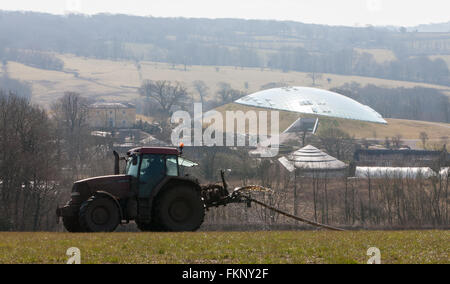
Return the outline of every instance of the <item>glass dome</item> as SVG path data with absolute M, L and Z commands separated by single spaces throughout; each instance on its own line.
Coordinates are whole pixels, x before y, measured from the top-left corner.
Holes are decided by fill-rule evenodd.
M 284 88 L 277 88 L 261 91 L 244 97 L 234 102 L 239 104 L 264 108 L 308 114 L 364 121 L 385 124 L 387 123 L 380 114 L 368 106 L 362 104 L 352 99 L 334 92 L 315 88 L 303 87 L 288 87 Z

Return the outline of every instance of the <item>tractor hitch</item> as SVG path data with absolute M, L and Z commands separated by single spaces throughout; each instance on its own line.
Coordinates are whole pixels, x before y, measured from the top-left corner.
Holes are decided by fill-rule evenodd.
M 225 206 L 229 204 L 236 203 L 245 203 L 248 208 L 250 208 L 252 202 L 250 194 L 252 192 L 273 192 L 272 190 L 261 186 L 255 185 L 240 187 L 234 189 L 230 194 L 228 190 L 228 185 L 225 179 L 225 171 L 221 170 L 222 185 L 218 184 L 212 184 L 202 187 L 202 197 L 205 203 L 206 209 L 213 207 Z

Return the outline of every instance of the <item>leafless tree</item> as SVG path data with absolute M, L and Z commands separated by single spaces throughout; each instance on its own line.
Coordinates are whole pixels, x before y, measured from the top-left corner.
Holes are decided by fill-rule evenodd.
M 13 94 L 6 95 L 0 91 L 0 194 L 0 202 L 1 214 L 9 219 L 10 229 L 17 230 L 37 230 L 43 228 L 41 223 L 43 216 L 56 206 L 55 202 L 60 193 L 60 186 L 59 175 L 61 170 L 55 162 L 56 155 L 55 149 L 55 140 L 50 121 L 45 111 L 31 104 L 27 99 L 19 97 Z
M 204 83 L 206 82 L 199 80 L 197 80 L 193 82 L 193 84 L 194 88 L 200 97 L 202 105 L 206 104 L 205 103 L 205 99 L 208 94 L 209 87 Z
M 424 132 L 420 132 L 419 137 L 419 138 L 421 141 L 424 149 L 426 149 L 426 144 L 429 138 L 427 133 L 423 131 Z
M 171 115 L 172 107 L 184 104 L 188 98 L 188 93 L 186 88 L 181 83 L 177 82 L 172 82 L 164 80 L 155 81 L 145 80 L 139 90 L 140 95 L 150 99 L 150 98 L 156 101 L 159 105 L 163 113 L 167 114 L 169 116 Z
M 355 144 L 356 146 L 354 139 L 346 132 L 335 127 L 327 127 L 321 129 L 318 133 L 317 137 L 319 140 L 320 146 L 326 149 L 327 153 L 334 156 L 338 159 L 350 160 L 354 152 Z
M 311 72 L 313 73 L 309 73 L 307 76 L 312 79 L 312 86 L 316 86 L 316 80 L 318 80 L 322 79 L 323 75 L 321 74 L 315 73 L 317 72 Z
M 230 84 L 225 82 L 221 82 L 217 84 L 219 89 L 218 88 L 217 94 L 220 101 L 218 102 L 222 105 L 230 103 L 246 95 L 246 93 L 232 88 Z
M 399 134 L 395 135 L 395 136 L 391 138 L 392 142 L 392 146 L 396 149 L 399 149 L 401 147 L 402 141 L 402 135 L 400 134 Z
M 77 93 L 73 92 L 66 92 L 64 96 L 55 102 L 51 107 L 57 138 L 58 163 L 61 163 L 60 157 L 68 164 L 74 177 L 80 177 L 80 173 L 83 160 L 87 156 L 85 153 L 91 140 L 90 131 L 88 123 L 88 100 Z

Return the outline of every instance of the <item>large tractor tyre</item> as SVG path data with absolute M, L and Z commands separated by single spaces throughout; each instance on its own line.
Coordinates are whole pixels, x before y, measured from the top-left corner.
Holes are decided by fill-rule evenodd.
M 119 209 L 115 202 L 111 198 L 107 197 L 99 196 L 95 196 L 90 198 L 81 205 L 79 216 L 79 221 L 82 229 L 87 232 L 112 232 L 116 229 L 120 222 L 120 214 Z
M 166 189 L 160 193 L 155 201 L 154 216 L 156 223 L 160 226 L 162 231 L 173 231 L 177 232 L 182 231 L 195 231 L 203 224 L 205 213 L 205 205 L 198 191 L 191 187 L 187 186 L 174 186 L 176 187 Z

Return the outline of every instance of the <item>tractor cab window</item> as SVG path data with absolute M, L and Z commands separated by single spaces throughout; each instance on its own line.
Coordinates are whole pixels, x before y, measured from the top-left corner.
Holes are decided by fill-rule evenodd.
M 166 161 L 167 172 L 167 176 L 178 176 L 178 171 L 177 156 L 173 155 L 174 156 L 167 156 Z
M 130 157 L 127 162 L 126 170 L 126 174 L 137 178 L 138 176 L 138 170 L 140 157 L 138 156 L 136 157 Z M 134 163 L 133 164 L 133 159 L 136 159 L 136 162 Z
M 141 184 L 150 184 L 154 187 L 165 175 L 164 155 L 151 154 L 147 154 L 143 155 L 140 170 L 140 180 Z

